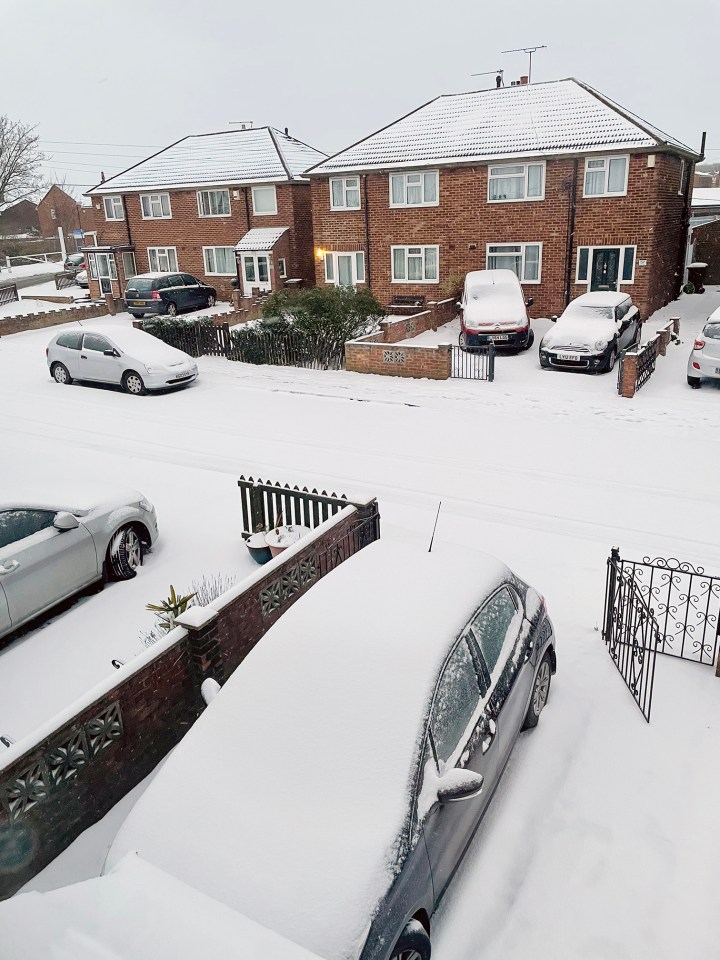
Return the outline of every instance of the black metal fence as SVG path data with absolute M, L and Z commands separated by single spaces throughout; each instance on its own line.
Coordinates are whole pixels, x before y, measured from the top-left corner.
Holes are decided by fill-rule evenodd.
M 618 391 L 620 393 L 623 380 L 623 371 L 628 354 L 637 354 L 637 359 L 635 388 L 635 393 L 649 380 L 655 370 L 659 349 L 659 338 L 657 334 L 640 349 L 635 346 L 629 348 L 621 354 L 618 366 Z
M 487 347 L 463 348 L 456 346 L 452 346 L 451 371 L 451 377 L 494 382 L 495 348 L 491 342 Z
M 2 305 L 20 300 L 16 283 L 4 286 L 0 287 L 0 305 Z
M 603 638 L 610 655 L 647 722 L 650 721 L 656 658 L 661 640 L 660 628 L 654 614 L 630 572 L 624 569 L 617 550 L 613 550 L 607 562 L 606 594 L 603 627 Z

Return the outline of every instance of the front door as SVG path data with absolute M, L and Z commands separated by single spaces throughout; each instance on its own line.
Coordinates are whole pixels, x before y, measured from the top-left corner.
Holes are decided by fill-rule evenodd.
M 271 287 L 269 267 L 269 255 L 265 253 L 243 253 L 242 258 L 243 284 L 245 296 L 250 296 L 253 288 L 258 288 L 262 291 L 270 291 Z
M 593 256 L 590 291 L 617 291 L 618 287 L 620 258 L 621 252 L 620 248 L 598 248 L 593 251 Z
M 96 256 L 98 280 L 101 294 L 112 294 L 112 281 L 117 279 L 117 271 L 115 257 L 113 253 L 98 253 Z

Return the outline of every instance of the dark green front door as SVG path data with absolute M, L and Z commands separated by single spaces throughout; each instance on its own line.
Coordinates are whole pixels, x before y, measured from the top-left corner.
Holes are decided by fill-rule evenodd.
M 600 248 L 594 250 L 592 266 L 590 291 L 617 291 L 618 285 L 621 252 L 620 248 Z

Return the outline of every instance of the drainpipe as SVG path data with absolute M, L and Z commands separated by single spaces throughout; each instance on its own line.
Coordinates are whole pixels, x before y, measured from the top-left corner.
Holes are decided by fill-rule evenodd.
M 565 281 L 564 301 L 566 306 L 570 303 L 572 286 L 572 263 L 575 229 L 576 203 L 579 161 L 576 157 L 574 163 L 573 175 L 568 213 L 567 243 L 566 258 Z
M 248 196 L 248 188 L 246 185 L 243 189 L 244 200 L 246 216 L 246 231 L 249 231 L 251 229 L 250 224 L 250 210 Z
M 121 193 L 121 198 L 122 202 L 126 225 L 127 241 L 129 246 L 133 246 L 130 223 L 125 195 Z M 118 296 L 122 295 L 120 280 L 120 265 L 118 265 L 116 260 L 116 269 L 118 273 Z
M 371 292 L 371 277 L 370 254 L 369 219 L 367 180 L 367 175 L 363 175 L 364 212 L 365 226 L 365 237 L 366 259 L 365 269 L 366 273 L 366 281 L 369 292 Z

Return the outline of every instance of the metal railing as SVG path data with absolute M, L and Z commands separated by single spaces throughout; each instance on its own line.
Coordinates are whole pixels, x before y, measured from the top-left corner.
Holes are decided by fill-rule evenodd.
M 491 343 L 485 347 L 464 348 L 459 346 L 452 346 L 451 369 L 451 377 L 494 382 L 495 354 L 495 346 Z
M 621 392 L 623 380 L 623 372 L 628 356 L 636 359 L 636 372 L 634 392 L 638 391 L 650 378 L 655 371 L 659 348 L 659 335 L 655 334 L 643 347 L 634 346 L 622 351 L 618 366 L 617 392 Z
M 0 306 L 13 302 L 19 301 L 20 298 L 18 292 L 17 284 L 10 284 L 0 287 Z

